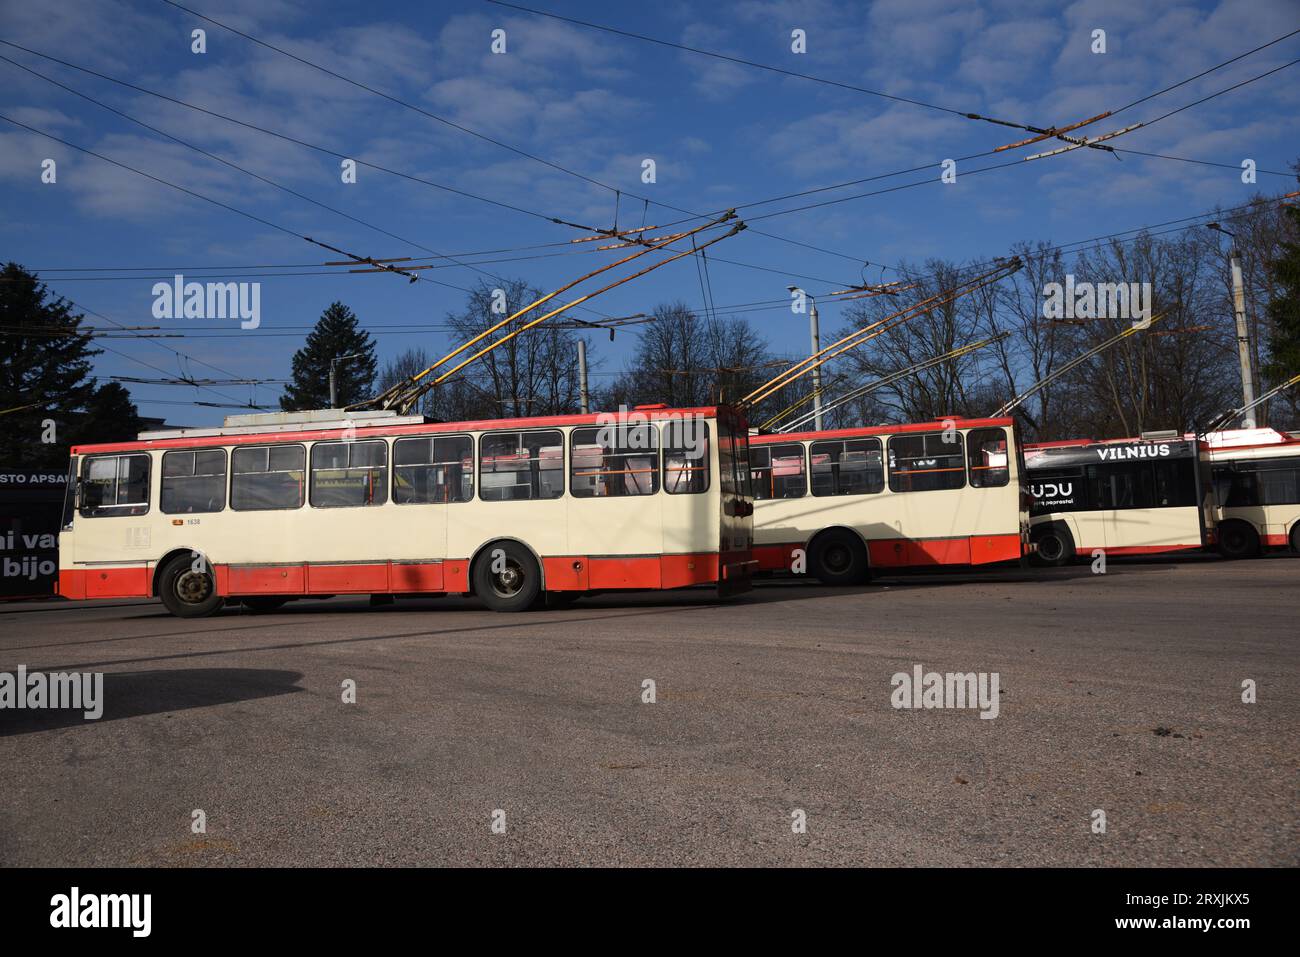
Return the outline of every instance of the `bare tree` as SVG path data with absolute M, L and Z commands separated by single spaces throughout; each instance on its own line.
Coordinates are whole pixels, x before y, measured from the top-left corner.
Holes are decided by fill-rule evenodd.
M 641 326 L 639 348 L 609 391 L 607 401 L 614 405 L 662 402 L 672 406 L 687 407 L 714 404 L 720 401 L 735 402 L 779 371 L 764 339 L 742 318 L 701 318 L 682 302 L 658 305 L 653 313 L 653 321 Z M 765 406 L 756 411 L 753 417 L 756 421 Z
M 575 413 L 580 405 L 580 387 L 577 366 L 577 332 L 557 318 L 518 334 L 465 368 L 465 379 L 469 388 L 478 387 L 486 400 L 495 407 L 494 416 L 519 417 Z M 472 339 L 528 303 L 540 298 L 542 293 L 517 279 L 495 288 L 481 282 L 470 294 L 464 310 L 447 316 L 456 342 Z M 447 364 L 448 371 L 489 343 L 505 339 L 508 334 L 556 307 L 555 301 L 545 307 L 536 308 Z M 589 344 L 588 356 L 594 352 Z

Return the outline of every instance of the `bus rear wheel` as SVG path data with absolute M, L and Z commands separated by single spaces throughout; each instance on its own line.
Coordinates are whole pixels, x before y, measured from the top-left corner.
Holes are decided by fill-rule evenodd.
M 1232 560 L 1256 557 L 1260 551 L 1259 535 L 1251 524 L 1237 520 L 1221 523 L 1218 530 L 1218 546 L 1220 554 L 1225 558 Z
M 475 565 L 472 579 L 476 596 L 491 610 L 499 612 L 522 612 L 533 606 L 541 593 L 541 573 L 537 562 L 526 548 L 515 542 L 500 542 L 485 548 Z
M 1067 565 L 1075 559 L 1076 550 L 1072 535 L 1068 529 L 1058 524 L 1037 526 L 1030 538 L 1037 547 L 1033 557 L 1035 564 L 1054 567 Z
M 810 547 L 808 557 L 810 570 L 824 585 L 843 586 L 863 584 L 869 580 L 869 566 L 867 552 L 860 539 L 851 533 L 843 530 L 831 530 L 817 537 Z
M 1296 553 L 1300 553 L 1300 522 L 1298 522 L 1292 527 L 1289 538 L 1291 550 Z
M 170 613 L 178 617 L 189 618 L 205 617 L 213 614 L 223 606 L 224 600 L 217 592 L 215 579 L 211 567 L 206 561 L 193 561 L 187 556 L 178 556 L 166 564 L 159 577 L 158 593 L 164 605 Z

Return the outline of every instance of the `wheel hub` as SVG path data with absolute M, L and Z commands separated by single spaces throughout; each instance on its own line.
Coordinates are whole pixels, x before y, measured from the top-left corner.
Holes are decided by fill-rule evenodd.
M 523 585 L 524 577 L 522 570 L 517 563 L 509 562 L 503 570 L 494 574 L 493 581 L 494 591 L 502 597 L 510 597 L 519 592 Z
M 851 561 L 848 550 L 840 546 L 836 546 L 827 550 L 825 561 L 827 566 L 834 572 L 842 572 L 848 567 Z
M 177 578 L 174 590 L 178 598 L 182 601 L 189 604 L 200 604 L 210 596 L 212 588 L 211 580 L 206 574 L 190 571 L 183 574 Z

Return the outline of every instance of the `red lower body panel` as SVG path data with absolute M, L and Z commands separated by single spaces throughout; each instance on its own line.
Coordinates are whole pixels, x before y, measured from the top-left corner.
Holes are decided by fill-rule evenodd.
M 867 542 L 869 561 L 873 568 L 894 568 L 948 565 L 972 565 L 1019 560 L 1022 554 L 1022 545 L 1019 533 L 933 539 L 880 539 Z M 795 550 L 806 548 L 806 543 L 755 546 L 753 554 L 761 571 L 788 571 L 792 568 Z
M 77 600 L 86 599 L 146 597 L 152 596 L 152 568 L 142 565 L 133 567 L 113 568 L 61 569 L 58 576 L 56 593 L 65 598 Z
M 719 556 L 714 553 L 698 553 L 655 556 L 611 556 L 590 558 L 583 556 L 552 557 L 543 559 L 546 589 L 556 591 L 609 590 L 641 589 L 646 590 L 670 589 L 719 582 Z
M 1186 544 L 1174 544 L 1108 547 L 1099 545 L 1078 547 L 1076 551 L 1081 556 L 1091 555 L 1092 551 L 1101 551 L 1110 556 L 1141 555 L 1155 555 L 1163 553 L 1203 549 L 1200 543 Z
M 468 559 L 423 562 L 407 561 L 315 564 L 301 563 L 266 565 L 214 564 L 218 593 L 224 596 L 370 594 L 468 592 L 470 588 Z M 559 591 L 670 589 L 721 581 L 720 562 L 716 552 L 684 555 L 587 557 L 581 556 L 543 558 L 546 588 Z M 124 568 L 61 570 L 57 594 L 69 599 L 149 597 L 153 594 L 153 564 Z M 750 568 L 746 553 L 735 553 L 746 561 L 728 561 L 721 570 L 735 578 L 747 578 Z

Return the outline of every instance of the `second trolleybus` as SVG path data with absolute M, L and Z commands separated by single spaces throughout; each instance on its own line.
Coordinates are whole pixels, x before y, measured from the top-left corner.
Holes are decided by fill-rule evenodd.
M 805 570 L 825 583 L 840 585 L 866 582 L 873 571 L 914 567 L 977 565 L 1021 559 L 1028 547 L 1028 499 L 1023 495 L 1021 454 L 1015 422 L 1009 418 L 949 419 L 928 423 L 751 436 L 751 473 L 753 478 L 755 555 L 761 572 Z

